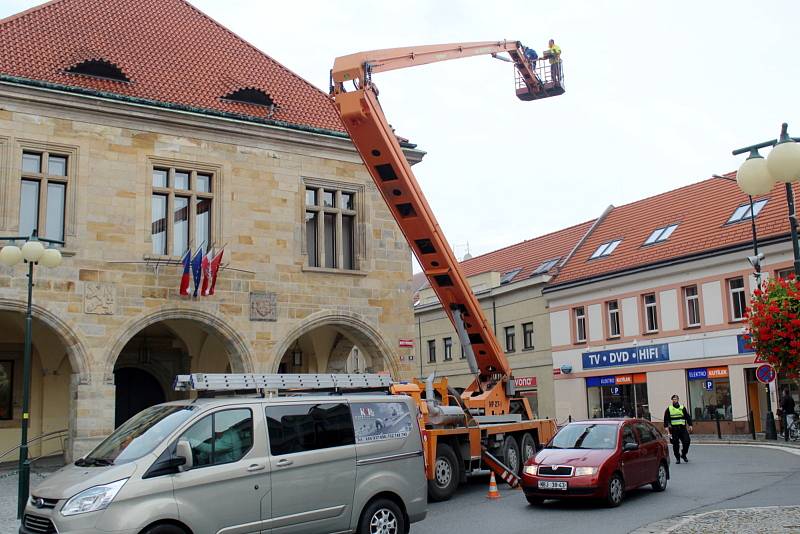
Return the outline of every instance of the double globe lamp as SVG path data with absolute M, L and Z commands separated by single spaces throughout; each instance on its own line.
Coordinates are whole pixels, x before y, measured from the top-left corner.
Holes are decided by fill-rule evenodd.
M 737 174 L 737 183 L 742 191 L 752 196 L 764 195 L 770 192 L 776 182 L 782 182 L 788 184 L 800 180 L 800 144 L 787 135 L 785 124 L 780 137 L 766 159 L 759 154 L 758 149 L 771 145 L 767 143 L 749 148 L 750 154 L 740 167 Z

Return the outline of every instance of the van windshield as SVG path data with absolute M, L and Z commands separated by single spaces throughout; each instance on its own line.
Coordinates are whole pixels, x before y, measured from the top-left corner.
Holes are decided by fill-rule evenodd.
M 106 465 L 126 463 L 138 459 L 150 452 L 170 434 L 190 417 L 197 407 L 193 405 L 157 405 L 141 411 L 118 428 L 86 457 L 77 461 L 75 465 Z

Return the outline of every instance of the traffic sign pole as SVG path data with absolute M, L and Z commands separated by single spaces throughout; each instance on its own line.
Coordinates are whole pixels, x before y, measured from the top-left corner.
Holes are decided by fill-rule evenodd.
M 770 383 L 776 379 L 776 373 L 774 367 L 768 364 L 761 364 L 756 370 L 756 377 L 760 382 L 764 383 L 767 395 L 767 408 L 766 425 L 765 438 L 768 440 L 777 440 L 777 434 L 774 416 L 772 412 L 771 399 Z

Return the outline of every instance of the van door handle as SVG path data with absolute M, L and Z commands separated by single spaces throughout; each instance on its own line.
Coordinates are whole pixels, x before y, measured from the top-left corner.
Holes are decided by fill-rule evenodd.
M 279 467 L 287 467 L 292 465 L 293 464 L 293 460 L 287 459 L 282 459 L 278 461 L 276 465 Z
M 247 469 L 248 472 L 252 472 L 262 470 L 266 468 L 265 464 L 251 464 Z

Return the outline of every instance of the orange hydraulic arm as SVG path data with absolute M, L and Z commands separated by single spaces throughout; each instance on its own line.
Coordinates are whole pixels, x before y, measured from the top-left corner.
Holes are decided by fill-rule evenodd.
M 369 51 L 336 58 L 331 74 L 332 95 L 345 127 L 443 306 L 460 335 L 462 343 L 477 377 L 471 389 L 484 392 L 510 380 L 511 370 L 507 360 L 428 204 L 377 99 L 378 92 L 371 79 L 374 73 L 470 56 L 508 53 L 524 81 L 529 94 L 519 97 L 524 100 L 546 96 L 533 66 L 523 55 L 523 46 L 517 41 L 499 41 L 436 45 Z M 349 93 L 344 86 L 353 83 L 353 90 Z

